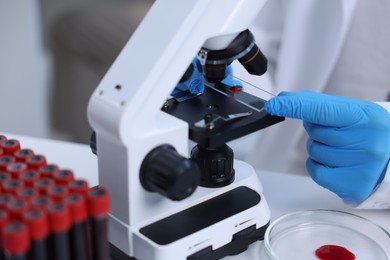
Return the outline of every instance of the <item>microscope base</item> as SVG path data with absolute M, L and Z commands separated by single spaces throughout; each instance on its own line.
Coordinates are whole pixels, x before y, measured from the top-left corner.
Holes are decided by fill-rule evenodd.
M 229 255 L 233 255 L 238 254 L 246 250 L 250 244 L 258 240 L 262 240 L 266 229 L 269 223 L 269 214 L 267 205 L 264 199 L 254 190 L 245 186 L 238 186 L 226 192 L 195 205 L 155 222 L 141 228 L 133 233 L 133 239 L 135 251 L 135 258 L 131 258 L 117 248 L 110 246 L 113 250 L 112 258 L 116 260 L 133 259 L 149 259 L 162 260 L 167 259 L 208 260 L 219 259 Z
M 218 259 L 222 258 L 226 256 L 236 255 L 241 253 L 247 250 L 249 245 L 257 241 L 264 239 L 264 235 L 269 223 L 266 225 L 257 229 L 254 225 L 241 231 L 233 236 L 233 241 L 215 250 L 212 249 L 212 246 L 207 247 L 193 254 L 186 259 L 190 260 L 207 260 Z M 112 260 L 138 260 L 135 258 L 127 255 L 119 249 L 110 243 L 110 255 Z

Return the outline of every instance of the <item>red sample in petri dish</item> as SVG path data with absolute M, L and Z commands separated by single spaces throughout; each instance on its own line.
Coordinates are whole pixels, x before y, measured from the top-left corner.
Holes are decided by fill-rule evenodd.
M 356 258 L 354 254 L 344 247 L 336 245 L 324 245 L 315 250 L 315 254 L 319 260 L 355 260 Z

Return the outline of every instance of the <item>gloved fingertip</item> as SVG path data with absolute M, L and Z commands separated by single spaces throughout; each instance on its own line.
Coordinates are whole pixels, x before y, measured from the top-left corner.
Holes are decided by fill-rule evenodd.
M 280 102 L 277 100 L 280 100 L 276 97 L 272 98 L 265 103 L 264 107 L 263 107 L 265 111 L 269 114 L 276 116 L 283 116 L 283 115 Z

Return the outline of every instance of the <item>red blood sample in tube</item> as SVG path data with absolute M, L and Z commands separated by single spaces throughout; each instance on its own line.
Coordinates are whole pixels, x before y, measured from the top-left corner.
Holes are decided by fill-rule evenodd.
M 31 260 L 44 260 L 48 259 L 47 248 L 47 239 L 49 235 L 49 227 L 47 215 L 44 211 L 38 210 L 29 210 L 24 214 L 23 219 L 28 228 L 31 241 L 31 246 L 29 255 L 30 255 Z
M 324 245 L 315 250 L 315 255 L 321 260 L 352 260 L 356 259 L 355 255 L 347 249 L 343 247 L 335 245 Z
M 57 165 L 53 164 L 47 164 L 45 165 L 40 167 L 39 170 L 40 174 L 42 178 L 54 178 L 55 172 L 56 172 L 60 169 L 59 168 Z
M 98 260 L 104 260 L 109 258 L 109 250 L 108 245 L 107 214 L 110 209 L 110 203 L 108 191 L 104 187 L 96 186 L 88 191 L 87 199 L 89 218 L 89 222 L 91 230 L 91 236 L 92 254 L 92 258 Z
M 18 259 L 26 259 L 23 257 L 27 257 L 27 253 L 30 247 L 30 241 L 27 226 L 23 223 L 19 221 L 10 221 L 3 229 L 2 235 L 3 239 L 3 249 L 7 259 Z
M 0 148 L 0 155 L 1 157 L 4 153 L 3 149 Z
M 74 172 L 70 170 L 66 169 L 61 169 L 63 170 L 56 171 L 54 174 L 54 178 L 56 183 L 60 185 L 65 185 L 65 186 L 69 184 L 70 182 L 74 181 Z
M 13 156 L 15 152 L 21 149 L 19 141 L 14 139 L 8 139 L 0 144 L 0 148 L 2 148 L 4 152 L 4 154 L 8 155 Z
M 65 200 L 65 202 L 69 207 L 72 220 L 72 226 L 70 232 L 71 259 L 83 260 L 90 259 L 91 254 L 91 240 L 88 228 L 88 224 L 87 219 L 88 217 L 86 200 L 84 196 L 80 194 L 70 194 Z
M 26 164 L 22 162 L 16 162 L 7 165 L 6 171 L 10 173 L 13 179 L 18 179 L 21 173 L 27 170 L 27 164 Z
M 0 171 L 6 171 L 8 165 L 15 162 L 16 161 L 14 157 L 7 155 L 2 155 L 4 156 L 0 156 Z
M 40 179 L 40 176 L 38 171 L 34 170 L 28 170 L 23 172 L 22 172 L 19 177 L 19 178 L 24 184 L 24 186 L 29 187 L 34 187 L 34 183 Z
M 26 159 L 26 162 L 29 168 L 30 169 L 35 170 L 39 170 L 39 168 L 45 165 L 46 165 L 46 157 L 42 155 L 38 154 L 31 156 Z
M 69 231 L 71 226 L 71 219 L 69 210 L 66 204 L 62 203 L 56 203 L 48 206 L 48 213 L 49 225 L 51 232 L 50 238 L 50 242 L 51 246 L 50 247 L 51 251 L 49 259 L 70 259 L 69 235 Z
M 21 162 L 26 162 L 28 157 L 30 157 L 34 155 L 34 154 L 33 150 L 24 148 L 19 150 L 14 153 L 14 158 L 15 156 L 16 161 Z
M 89 190 L 89 185 L 87 181 L 86 180 L 78 179 L 69 183 L 68 185 L 70 193 L 75 194 L 80 194 L 86 197 Z

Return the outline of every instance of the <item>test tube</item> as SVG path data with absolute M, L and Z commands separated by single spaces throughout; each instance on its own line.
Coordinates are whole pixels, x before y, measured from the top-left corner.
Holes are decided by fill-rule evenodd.
M 27 254 L 30 247 L 30 241 L 27 228 L 25 224 L 19 221 L 11 221 L 4 227 L 2 233 L 3 240 L 4 260 L 27 260 Z
M 46 157 L 42 155 L 38 154 L 31 156 L 26 159 L 26 162 L 29 168 L 29 169 L 33 170 L 37 170 L 41 167 L 45 165 L 46 165 Z
M 62 260 L 70 260 L 69 232 L 71 225 L 71 219 L 69 210 L 65 203 L 56 203 L 48 206 L 48 215 L 50 230 L 51 232 L 49 236 L 49 259 Z
M 49 197 L 45 196 L 38 196 L 31 201 L 31 205 L 32 209 L 43 210 L 41 211 L 47 212 L 48 210 L 48 206 L 52 204 L 53 202 Z
M 39 195 L 38 191 L 37 190 L 30 187 L 27 187 L 20 189 L 17 194 L 17 197 L 22 200 L 28 202 L 26 203 L 31 204 L 32 200 L 38 197 Z
M 76 179 L 68 184 L 69 190 L 71 194 L 80 194 L 84 196 L 87 196 L 89 188 L 89 185 L 87 181 L 82 179 Z
M 9 155 L 3 155 L 1 156 L 0 157 L 0 171 L 6 171 L 8 165 L 15 162 L 16 161 L 14 157 Z
M 70 194 L 65 200 L 65 202 L 69 207 L 72 219 L 72 226 L 70 232 L 71 260 L 86 260 L 91 259 L 91 249 L 90 238 L 88 230 L 88 220 L 86 200 L 85 197 L 79 194 Z
M 1 147 L 1 143 L 5 142 L 7 139 L 7 137 L 3 135 L 0 135 L 0 145 Z
M 9 202 L 15 200 L 15 197 L 10 194 L 6 194 L 2 193 L 1 195 L 0 193 L 0 210 L 7 210 L 7 206 Z
M 7 204 L 7 209 L 11 220 L 22 221 L 23 218 L 23 214 L 29 210 L 31 206 L 30 205 L 29 203 L 20 199 L 16 199 L 11 201 Z
M 45 212 L 41 210 L 32 209 L 28 211 L 24 214 L 23 219 L 26 224 L 28 228 L 31 242 L 31 247 L 29 253 L 29 260 L 44 260 L 48 259 L 47 242 L 48 237 L 49 233 L 49 228 L 47 216 Z
M 74 181 L 74 172 L 70 170 L 66 169 L 62 169 L 54 173 L 54 178 L 56 183 L 60 185 L 65 185 L 65 186 L 69 184 L 70 182 Z
M 59 170 L 59 167 L 57 165 L 53 164 L 47 164 L 45 165 L 40 167 L 39 170 L 40 174 L 42 177 L 43 178 L 49 178 L 54 179 L 54 176 L 55 172 Z
M 26 163 L 27 158 L 34 155 L 34 154 L 33 150 L 24 148 L 19 150 L 14 153 L 14 158 L 15 156 L 16 161 Z
M 10 221 L 8 213 L 6 210 L 0 209 L 0 234 L 2 234 L 3 229 L 6 225 Z M 5 257 L 3 247 L 2 235 L 0 235 L 0 260 L 4 260 Z
M 22 162 L 15 162 L 7 165 L 6 170 L 6 171 L 10 173 L 13 179 L 18 179 L 21 173 L 27 170 L 27 164 L 26 164 Z
M 44 196 L 48 195 L 48 193 L 49 189 L 55 185 L 55 183 L 53 179 L 47 178 L 41 178 L 41 179 L 35 182 L 34 184 L 34 188 L 38 190 L 39 194 Z
M 48 189 L 48 195 L 56 204 L 56 202 L 60 203 L 61 202 L 66 198 L 69 193 L 68 189 L 66 186 L 60 185 L 56 185 L 51 187 Z
M 16 151 L 20 150 L 20 144 L 18 140 L 12 139 L 8 139 L 0 144 L 0 149 L 1 147 L 4 151 L 4 154 L 8 155 L 13 156 Z
M 22 172 L 19 177 L 20 179 L 24 184 L 24 186 L 29 187 L 34 187 L 34 183 L 40 179 L 40 176 L 38 171 L 34 170 L 28 170 L 23 172 Z
M 8 194 L 10 194 L 14 196 L 17 196 L 17 192 L 24 187 L 22 181 L 15 179 L 12 179 L 8 180 L 3 183 L 2 192 Z
M 110 209 L 110 204 L 108 190 L 100 186 L 96 186 L 90 189 L 89 188 L 87 199 L 89 218 L 89 224 L 91 229 L 92 255 L 92 259 L 97 260 L 105 260 L 109 259 L 108 229 L 107 216 Z
M 3 188 L 3 184 L 6 180 L 7 181 L 11 179 L 11 175 L 8 173 L 4 171 L 0 171 L 0 190 L 1 192 Z

